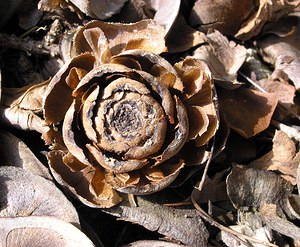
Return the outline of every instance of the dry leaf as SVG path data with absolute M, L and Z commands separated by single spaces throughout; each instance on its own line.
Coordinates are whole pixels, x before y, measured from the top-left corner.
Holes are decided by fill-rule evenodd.
M 271 229 L 266 227 L 260 215 L 257 211 L 252 212 L 251 210 L 250 212 L 239 210 L 238 213 L 238 220 L 237 225 L 230 225 L 229 228 L 244 235 L 252 238 L 254 240 L 248 239 L 247 241 L 254 247 L 264 247 L 269 245 L 261 243 L 255 242 L 255 240 L 263 241 L 265 243 L 269 243 L 273 242 L 274 235 Z M 246 247 L 245 242 L 238 241 L 233 235 L 229 234 L 222 230 L 221 234 L 221 238 L 228 246 L 233 247 Z M 240 237 L 243 239 L 243 236 Z
M 89 0 L 40 0 L 38 3 L 38 8 L 43 11 L 52 11 L 56 9 L 63 8 L 68 8 L 74 11 L 79 11 L 93 18 L 100 19 L 106 19 L 119 12 L 122 7 L 127 0 L 113 0 L 107 1 L 99 0 L 101 1 Z
M 276 23 L 276 27 L 280 28 L 282 26 L 288 26 L 290 32 L 283 36 L 281 34 L 280 36 L 275 32 L 270 32 L 257 41 L 257 45 L 262 56 L 265 61 L 272 64 L 274 67 L 274 71 L 272 75 L 273 79 L 286 80 L 290 79 L 298 91 L 300 87 L 300 76 L 299 72 L 300 60 L 300 44 L 299 46 L 300 38 L 299 40 L 300 33 L 299 29 L 300 27 L 299 22 L 299 18 L 295 17 L 291 17 L 282 19 L 279 23 Z
M 71 203 L 57 187 L 54 183 L 42 177 L 20 168 L 8 166 L 0 167 L 0 172 L 1 208 L 0 213 L 1 217 L 5 217 L 48 216 L 52 216 L 73 224 L 77 227 L 80 227 L 79 219 L 76 210 Z
M 208 233 L 204 224 L 200 216 L 195 209 L 182 209 L 171 207 L 163 206 L 158 203 L 163 201 L 167 198 L 166 194 L 158 195 L 156 196 L 138 196 L 136 199 L 138 207 L 132 207 L 125 203 L 121 204 L 109 209 L 105 209 L 105 212 L 121 218 L 126 221 L 132 222 L 143 226 L 149 230 L 153 231 L 157 231 L 167 237 L 178 241 L 188 246 L 203 247 L 207 246 L 208 237 Z
M 8 166 L 14 166 L 22 168 L 25 170 L 33 172 L 33 173 L 48 179 L 53 180 L 48 170 L 37 158 L 27 146 L 25 143 L 15 136 L 7 131 L 1 130 L 0 133 L 0 164 Z
M 48 81 L 36 85 L 20 88 L 2 88 L 2 95 L 0 109 L 0 118 L 3 123 L 25 130 L 34 130 L 40 132 L 44 132 L 48 131 L 48 127 L 46 127 L 44 121 L 39 115 L 42 111 L 42 98 L 45 92 L 48 82 Z
M 230 128 L 231 128 L 244 137 L 249 138 L 259 133 L 264 130 L 269 126 L 271 118 L 277 104 L 277 95 L 272 93 L 264 93 L 257 91 L 245 88 L 239 88 L 234 90 L 226 90 L 224 89 L 219 91 L 220 108 Z
M 171 0 L 173 1 L 166 0 L 160 1 L 162 0 L 130 0 L 132 1 L 127 1 L 121 11 L 116 17 L 119 21 L 124 22 L 135 22 L 139 21 L 143 19 L 153 19 L 157 23 L 163 26 L 167 35 L 168 31 L 169 32 L 178 14 L 180 6 L 181 0 Z
M 226 35 L 230 35 L 242 40 L 248 40 L 261 32 L 266 23 L 272 21 L 276 22 L 281 17 L 289 13 L 299 5 L 299 1 L 275 0 L 255 0 L 249 1 L 245 0 L 241 1 L 229 0 L 220 0 L 212 2 L 207 0 L 197 0 L 194 6 L 190 17 L 190 21 L 193 26 L 197 26 L 201 29 L 208 30 L 209 28 L 216 29 Z
M 164 26 L 166 32 L 167 34 L 170 30 L 178 14 L 180 6 L 181 1 L 179 0 L 171 0 L 173 1 L 167 0 L 162 1 L 160 0 L 151 0 L 149 1 L 151 5 L 151 6 L 156 12 L 153 18 L 157 23 L 163 26 Z
M 115 17 L 118 21 L 128 23 L 136 22 L 145 19 L 153 19 L 156 11 L 155 10 L 152 6 L 151 4 L 152 0 L 130 0 L 125 3 L 123 8 L 121 10 Z
M 207 31 L 209 29 L 215 29 L 219 31 L 225 35 L 229 35 L 233 36 L 237 33 L 241 26 L 244 20 L 248 18 L 255 10 L 256 0 L 242 0 L 238 1 L 234 0 L 219 0 L 215 1 L 205 0 L 197 0 L 194 5 L 189 20 L 192 26 L 196 26 L 200 29 Z
M 267 226 L 271 228 L 273 230 L 279 233 L 289 237 L 295 240 L 300 240 L 300 236 L 299 234 L 300 228 L 295 225 L 291 222 L 290 222 L 285 219 L 278 216 L 278 214 L 277 209 L 278 211 L 277 205 L 269 203 L 269 204 L 266 203 L 261 206 L 260 211 L 262 218 L 265 222 Z
M 291 110 L 291 108 L 295 105 L 294 100 L 295 95 L 296 91 L 294 86 L 291 85 L 285 81 L 274 80 L 266 79 L 260 79 L 262 80 L 256 81 L 256 83 L 268 92 L 271 93 L 276 93 L 278 96 L 278 102 L 286 108 Z
M 182 245 L 174 243 L 164 241 L 154 240 L 141 240 L 139 241 L 138 241 L 131 243 L 127 245 L 121 246 L 124 247 L 163 247 L 184 247 L 184 245 Z
M 273 146 L 272 150 L 260 158 L 253 161 L 249 164 L 253 167 L 265 170 L 278 171 L 294 185 L 296 184 L 296 177 L 298 165 L 300 161 L 300 155 L 296 149 L 296 143 L 289 138 L 284 132 L 279 130 L 280 131 L 276 131 L 273 140 Z
M 8 217 L 0 218 L 0 246 L 43 246 L 47 247 L 54 246 L 68 247 L 66 246 L 79 247 L 93 247 L 94 245 L 87 237 L 87 236 L 78 229 L 71 224 L 64 221 L 60 219 L 55 217 L 45 216 L 30 216 L 26 217 Z
M 236 38 L 243 40 L 247 40 L 259 34 L 262 30 L 264 26 L 267 22 L 277 22 L 281 17 L 286 15 L 291 12 L 300 4 L 300 0 L 291 0 L 293 1 L 285 0 L 259 0 L 258 7 L 255 13 L 250 16 L 235 35 Z
M 283 179 L 278 175 L 273 172 L 261 170 L 240 166 L 235 166 L 230 173 L 227 178 L 227 192 L 230 199 L 233 204 L 236 208 L 250 207 L 256 209 L 265 203 L 271 203 L 282 206 L 287 200 L 292 191 L 293 187 L 289 182 Z
M 235 44 L 234 42 L 229 40 L 219 32 L 216 29 L 215 31 L 208 33 L 204 39 L 207 43 L 202 45 L 194 51 L 193 57 L 203 60 L 207 63 L 212 72 L 213 79 L 221 82 L 220 85 L 224 87 L 230 87 L 230 88 L 239 86 L 241 84 L 237 80 L 237 72 L 241 66 L 244 62 L 246 57 L 246 50 L 243 46 Z
M 205 34 L 193 28 L 189 25 L 188 24 L 183 15 L 179 13 L 179 14 L 175 22 L 166 39 L 166 43 L 168 48 L 168 53 L 177 53 L 186 51 L 190 49 L 191 48 L 204 43 L 206 39 Z

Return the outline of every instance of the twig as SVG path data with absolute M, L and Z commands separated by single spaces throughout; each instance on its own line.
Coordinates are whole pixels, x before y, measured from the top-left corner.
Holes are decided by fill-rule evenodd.
M 31 54 L 44 55 L 52 56 L 53 57 L 59 54 L 59 47 L 56 45 L 46 46 L 43 42 L 39 41 L 30 40 L 29 38 L 25 39 L 17 37 L 14 35 L 9 35 L 4 33 L 0 33 L 0 48 L 6 49 L 10 49 L 21 50 Z
M 256 88 L 260 91 L 266 93 L 268 92 L 264 89 L 250 78 L 240 71 L 237 72 L 243 77 Z
M 214 148 L 215 144 L 215 136 L 213 136 L 212 141 L 211 148 L 208 159 L 207 159 L 203 173 L 199 185 L 196 189 L 198 189 L 200 191 L 202 190 L 207 174 L 209 166 L 213 157 Z M 216 113 L 218 117 L 218 119 L 220 119 L 219 110 L 218 112 L 219 107 L 218 104 L 216 88 L 213 85 L 213 101 L 216 111 Z
M 239 242 L 240 241 L 242 242 L 246 245 L 249 246 L 249 245 L 245 240 L 252 242 L 259 243 L 257 244 L 262 244 L 266 246 L 274 247 L 278 247 L 277 245 L 260 240 L 253 238 L 238 232 L 233 230 L 229 228 L 224 226 L 216 221 L 205 212 L 198 204 L 192 196 L 191 199 L 191 200 L 194 206 L 197 210 L 201 217 L 205 220 L 210 224 L 225 232 L 231 234 L 232 236 L 237 238 Z
M 212 150 L 207 161 L 205 165 L 205 166 L 200 182 L 198 187 L 195 188 L 200 191 L 201 191 L 203 187 L 205 181 L 209 166 L 210 163 L 212 158 Z

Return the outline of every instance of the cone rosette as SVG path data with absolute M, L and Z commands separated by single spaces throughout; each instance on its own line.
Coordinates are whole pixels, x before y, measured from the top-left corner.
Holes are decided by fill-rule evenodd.
M 186 150 L 193 150 L 198 158 L 198 164 L 205 162 L 205 146 L 215 133 L 218 126 L 218 121 L 215 107 L 213 103 L 213 86 L 208 67 L 200 60 L 187 58 L 173 66 L 160 55 L 165 49 L 163 29 L 151 21 L 143 21 L 131 24 L 105 23 L 98 21 L 93 21 L 81 29 L 74 35 L 70 49 L 70 59 L 49 83 L 43 105 L 45 122 L 52 129 L 43 135 L 47 143 L 52 145 L 48 158 L 55 179 L 85 204 L 95 207 L 110 207 L 120 202 L 125 193 L 140 195 L 153 193 L 166 187 L 176 178 L 187 161 L 186 157 L 190 155 Z

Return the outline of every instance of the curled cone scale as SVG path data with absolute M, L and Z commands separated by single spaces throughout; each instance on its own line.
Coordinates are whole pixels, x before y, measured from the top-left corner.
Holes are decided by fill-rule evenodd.
M 145 21 L 130 25 L 126 25 L 119 29 L 111 22 L 108 30 L 103 22 L 91 22 L 76 34 L 73 45 L 77 46 L 77 53 L 61 69 L 49 83 L 43 105 L 45 122 L 52 129 L 43 136 L 51 146 L 48 158 L 52 172 L 57 181 L 85 204 L 95 207 L 110 207 L 120 202 L 124 193 L 140 195 L 153 193 L 166 187 L 176 178 L 186 162 L 186 145 L 192 146 L 201 153 L 215 132 L 218 126 L 215 108 L 213 104 L 212 81 L 208 67 L 200 60 L 189 58 L 173 66 L 158 54 L 164 50 L 165 45 L 162 38 L 150 39 Z M 160 26 L 155 32 L 155 27 L 152 23 L 150 32 L 160 36 Z M 120 39 L 124 34 L 128 39 Z M 205 161 L 202 156 L 201 162 Z

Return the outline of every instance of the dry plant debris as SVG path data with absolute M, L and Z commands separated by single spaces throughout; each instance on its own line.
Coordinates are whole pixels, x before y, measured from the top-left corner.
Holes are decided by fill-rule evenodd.
M 199 0 L 116 0 L 112 1 L 78 0 L 17 0 L 0 3 L 0 68 L 1 74 L 0 131 L 0 246 L 18 245 L 21 238 L 28 246 L 32 244 L 70 246 L 299 246 L 300 189 L 300 119 L 299 115 L 300 61 L 299 33 L 300 1 L 276 0 L 219 0 L 215 1 Z
M 70 246 L 79 247 L 84 246 L 91 247 L 95 246 L 89 238 L 88 238 L 77 228 L 63 220 L 59 219 L 55 217 L 45 216 L 29 216 L 27 217 L 6 217 L 0 218 L 1 226 L 0 242 L 2 246 L 20 246 L 25 245 L 30 246 L 34 244 L 36 246 Z

